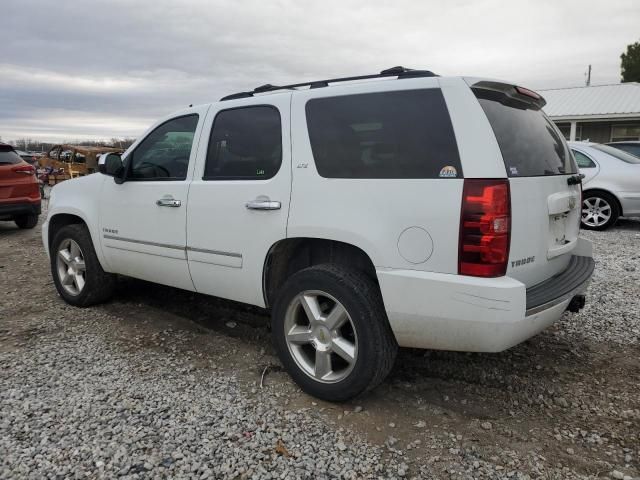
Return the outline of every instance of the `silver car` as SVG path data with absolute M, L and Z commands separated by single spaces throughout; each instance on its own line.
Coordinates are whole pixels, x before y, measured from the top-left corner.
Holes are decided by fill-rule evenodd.
M 605 145 L 587 142 L 568 142 L 573 153 L 581 173 L 584 174 L 583 185 L 582 226 L 588 229 L 603 230 L 613 225 L 620 216 L 629 217 L 640 217 L 640 158 L 615 148 Z

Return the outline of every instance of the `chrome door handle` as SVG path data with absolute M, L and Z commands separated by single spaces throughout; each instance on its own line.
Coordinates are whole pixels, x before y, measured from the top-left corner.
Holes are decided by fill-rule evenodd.
M 180 200 L 176 200 L 172 198 L 162 198 L 156 201 L 156 206 L 172 207 L 179 207 L 181 206 L 181 202 Z
M 258 199 L 247 202 L 245 205 L 247 209 L 256 210 L 277 210 L 281 208 L 281 202 L 277 201 L 265 200 L 261 199 Z

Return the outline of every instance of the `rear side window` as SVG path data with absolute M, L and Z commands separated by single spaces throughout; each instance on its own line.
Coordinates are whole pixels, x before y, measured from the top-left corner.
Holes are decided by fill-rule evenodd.
M 0 148 L 0 164 L 16 164 L 21 163 L 22 159 L 14 150 Z
M 577 169 L 567 149 L 565 141 L 539 107 L 525 102 L 513 102 L 511 98 L 502 95 L 494 91 L 477 88 L 474 91 L 491 125 L 499 145 L 505 164 L 508 177 L 523 177 L 574 174 Z
M 592 168 L 596 167 L 595 163 L 586 155 L 576 150 L 572 150 L 572 152 L 576 160 L 576 162 L 579 168 Z
M 282 129 L 279 111 L 275 107 L 269 106 L 253 106 L 221 111 L 216 115 L 211 133 L 203 180 L 262 180 L 272 178 L 279 170 L 282 159 Z
M 312 150 L 317 169 L 321 176 L 329 178 L 447 178 L 462 177 L 462 169 L 453 129 L 443 95 L 439 89 L 421 89 L 310 99 L 306 105 L 307 123 Z
M 619 149 L 636 156 L 640 157 L 640 144 L 635 145 L 629 144 L 624 144 L 620 145 L 616 144 L 613 144 L 612 147 Z

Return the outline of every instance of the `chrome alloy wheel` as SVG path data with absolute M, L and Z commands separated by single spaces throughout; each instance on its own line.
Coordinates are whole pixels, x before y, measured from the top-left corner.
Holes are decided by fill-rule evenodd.
M 610 219 L 612 214 L 612 209 L 610 204 L 605 199 L 597 197 L 590 197 L 583 200 L 582 217 L 582 222 L 586 225 L 592 227 L 600 227 L 607 223 Z
M 290 353 L 297 364 L 306 374 L 318 382 L 327 383 L 336 383 L 347 377 L 355 367 L 358 351 L 357 336 L 354 325 L 344 306 L 333 297 L 325 292 L 316 290 L 300 292 L 290 303 L 284 321 L 285 339 Z
M 74 296 L 79 295 L 85 286 L 85 278 L 86 268 L 83 253 L 78 244 L 73 239 L 65 239 L 60 243 L 57 255 L 57 272 L 60 283 L 66 292 Z

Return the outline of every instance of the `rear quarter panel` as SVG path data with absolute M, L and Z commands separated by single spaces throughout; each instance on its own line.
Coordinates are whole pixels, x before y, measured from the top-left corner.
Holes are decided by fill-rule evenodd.
M 34 174 L 27 175 L 27 174 L 13 172 L 12 168 L 23 166 L 28 166 L 28 162 L 22 161 L 21 163 L 15 164 L 0 164 L 0 204 L 27 203 L 36 203 L 40 201 L 38 181 Z
M 292 169 L 293 183 L 287 237 L 325 238 L 345 242 L 357 246 L 367 253 L 377 268 L 409 269 L 448 273 L 457 273 L 458 234 L 463 180 L 459 178 L 414 179 L 357 179 L 323 178 L 317 171 L 310 144 L 305 109 L 306 102 L 313 98 L 406 89 L 439 88 L 441 78 L 422 78 L 384 81 L 310 90 L 294 95 L 292 101 Z M 462 80 L 448 82 L 443 88 L 443 95 L 451 113 L 454 132 L 457 138 L 469 138 L 460 150 L 464 174 L 480 175 L 481 169 L 473 164 L 477 161 L 483 164 L 483 157 L 493 158 L 494 146 L 487 143 L 484 132 L 474 133 L 474 114 L 469 111 L 469 90 Z M 408 258 L 400 253 L 399 243 L 404 231 L 412 234 L 410 244 L 415 238 L 416 258 Z M 494 162 L 493 167 L 482 168 L 483 175 L 504 175 L 504 169 Z M 475 125 L 480 129 L 488 127 Z

